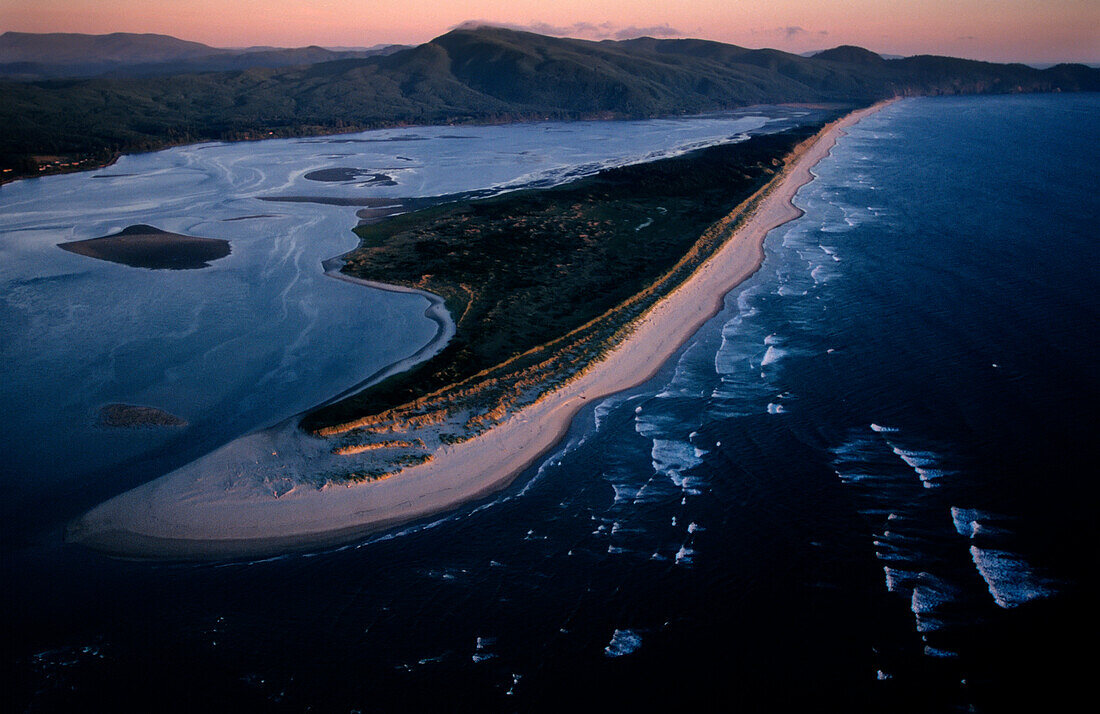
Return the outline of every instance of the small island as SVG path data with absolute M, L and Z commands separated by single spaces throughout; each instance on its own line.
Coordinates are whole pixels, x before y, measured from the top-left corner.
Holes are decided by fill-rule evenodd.
M 97 238 L 58 244 L 64 250 L 84 256 L 138 268 L 180 270 L 209 268 L 211 262 L 228 256 L 232 251 L 227 240 L 191 236 L 169 232 L 147 225 L 139 224 L 128 227 L 117 233 Z
M 176 427 L 182 427 L 187 425 L 186 421 L 170 413 L 154 407 L 116 403 L 106 405 L 100 409 L 100 423 L 105 426 L 116 428 Z
M 321 182 L 350 182 L 359 181 L 361 186 L 396 186 L 397 182 L 390 176 L 384 173 L 369 170 L 345 167 L 335 167 L 312 171 L 303 175 L 306 180 Z

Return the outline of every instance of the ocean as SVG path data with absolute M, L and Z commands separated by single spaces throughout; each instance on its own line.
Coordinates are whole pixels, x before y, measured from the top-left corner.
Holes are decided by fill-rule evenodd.
M 44 535 L 10 540 L 4 554 L 8 668 L 19 682 L 8 691 L 15 711 L 489 711 L 661 709 L 715 711 L 1006 711 L 1069 706 L 1071 693 L 1086 690 L 1091 667 L 1073 643 L 1091 643 L 1096 527 L 1089 475 L 1100 376 L 1100 301 L 1097 297 L 1100 96 L 1094 94 L 905 99 L 852 127 L 794 201 L 806 214 L 768 235 L 764 264 L 651 380 L 580 412 L 563 443 L 495 497 L 334 550 L 248 562 L 155 565 L 108 560 Z

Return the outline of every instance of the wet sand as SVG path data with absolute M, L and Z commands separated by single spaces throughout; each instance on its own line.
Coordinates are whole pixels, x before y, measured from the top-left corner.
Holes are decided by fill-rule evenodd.
M 387 479 L 365 484 L 333 484 L 320 489 L 301 485 L 280 493 L 262 480 L 242 475 L 241 468 L 268 463 L 292 471 L 295 463 L 305 464 L 331 446 L 326 441 L 302 434 L 293 424 L 238 440 L 192 464 L 105 502 L 70 524 L 67 539 L 121 557 L 157 559 L 210 559 L 254 557 L 344 543 L 365 534 L 436 514 L 504 488 L 521 472 L 561 440 L 578 410 L 592 401 L 640 384 L 653 375 L 698 328 L 721 309 L 725 294 L 755 272 L 763 261 L 763 240 L 770 230 L 803 214 L 792 202 L 795 193 L 814 177 L 809 170 L 828 154 L 842 130 L 881 108 L 883 104 L 853 113 L 830 125 L 800 148 L 798 157 L 766 187 L 754 210 L 733 232 L 720 249 L 684 283 L 643 316 L 629 338 L 563 388 L 511 416 L 505 422 L 472 440 L 441 449 L 432 460 Z

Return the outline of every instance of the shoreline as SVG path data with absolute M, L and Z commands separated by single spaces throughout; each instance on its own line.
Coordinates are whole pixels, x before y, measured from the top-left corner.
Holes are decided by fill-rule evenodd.
M 154 153 L 177 148 L 210 144 L 227 144 L 276 140 L 343 136 L 375 131 L 453 126 L 501 126 L 513 124 L 534 124 L 547 121 L 541 112 L 510 120 L 492 121 L 494 120 L 460 122 L 456 124 L 442 123 L 412 123 L 399 121 L 385 122 L 366 127 L 333 129 L 329 131 L 281 134 L 277 136 L 265 135 L 234 139 L 210 139 L 176 142 L 170 141 L 151 149 L 115 152 L 111 157 L 89 165 L 63 171 L 51 171 L 0 178 L 0 187 L 24 180 L 101 170 L 115 165 L 121 158 Z M 703 116 L 738 111 L 746 111 L 758 106 L 773 106 L 808 107 L 852 104 L 835 102 L 779 102 L 772 104 L 755 103 L 743 106 L 720 108 L 695 114 L 657 114 L 639 117 L 621 116 L 607 116 L 601 113 L 585 114 L 570 118 L 561 118 L 550 121 L 578 122 L 593 121 L 641 121 L 680 118 L 687 116 Z
M 799 189 L 814 178 L 811 169 L 831 152 L 843 130 L 887 105 L 889 100 L 845 115 L 814 136 L 789 166 L 764 188 L 755 207 L 715 252 L 689 278 L 646 313 L 626 339 L 564 387 L 510 416 L 506 421 L 473 439 L 440 449 L 432 461 L 404 470 L 390 479 L 364 484 L 331 484 L 319 489 L 292 487 L 281 493 L 265 484 L 242 478 L 243 469 L 286 470 L 287 459 L 310 459 L 329 446 L 321 439 L 286 431 L 254 434 L 232 443 L 198 461 L 101 504 L 71 523 L 65 539 L 115 556 L 139 559 L 193 560 L 259 557 L 342 544 L 366 534 L 444 512 L 503 488 L 564 438 L 577 412 L 586 404 L 645 382 L 709 319 L 720 311 L 727 293 L 755 272 L 764 260 L 763 240 L 771 230 L 804 214 L 791 201 Z M 268 453 L 281 460 L 270 464 Z
M 390 292 L 417 294 L 425 298 L 429 304 L 422 314 L 437 325 L 437 331 L 431 340 L 411 355 L 381 368 L 351 387 L 312 407 L 305 412 L 294 417 L 295 422 L 304 415 L 357 393 L 376 383 L 429 359 L 443 349 L 456 333 L 456 325 L 447 309 L 443 298 L 430 292 L 408 287 L 377 282 L 354 277 L 342 272 L 343 261 L 341 256 L 323 261 L 322 265 L 325 276 L 353 284 Z

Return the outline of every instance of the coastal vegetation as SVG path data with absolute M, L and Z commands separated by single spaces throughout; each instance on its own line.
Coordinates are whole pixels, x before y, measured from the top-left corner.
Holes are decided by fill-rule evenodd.
M 344 271 L 355 277 L 419 288 L 443 296 L 456 322 L 456 334 L 441 352 L 415 367 L 305 417 L 301 426 L 315 435 L 334 439 L 334 455 L 369 457 L 373 466 L 415 447 L 422 455 L 477 435 L 543 395 L 567 383 L 630 333 L 634 321 L 693 273 L 728 236 L 733 225 L 750 211 L 755 194 L 782 169 L 795 148 L 821 130 L 818 123 L 655 161 L 610 169 L 565 185 L 439 205 L 358 227 L 361 245 L 345 257 Z
M 207 140 L 237 140 L 335 133 L 398 125 L 502 122 L 534 119 L 631 118 L 694 113 L 765 103 L 802 102 L 842 102 L 866 104 L 894 95 L 1100 90 L 1100 71 L 1081 65 L 1060 65 L 1045 70 L 926 55 L 888 60 L 866 50 L 844 46 L 809 58 L 770 49 L 753 50 L 712 41 L 640 39 L 596 42 L 551 37 L 499 28 L 457 29 L 422 45 L 389 54 L 316 62 L 321 55 L 303 55 L 298 67 L 256 66 L 234 71 L 184 73 L 169 76 L 60 79 L 26 82 L 0 81 L 0 175 L 2 179 L 84 169 L 107 162 L 123 153 Z

